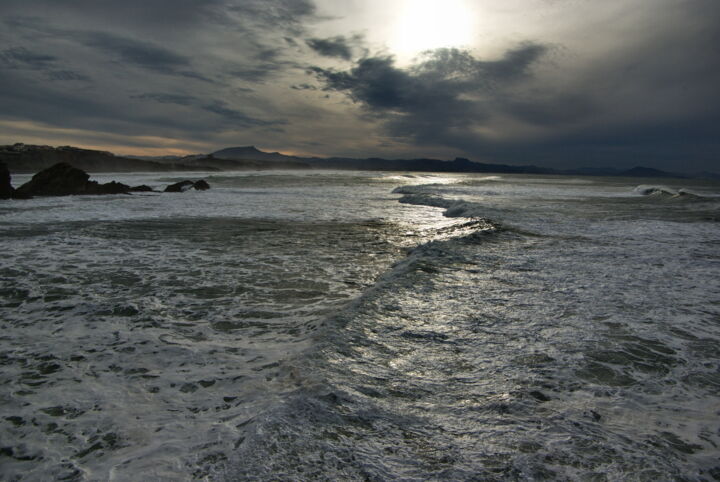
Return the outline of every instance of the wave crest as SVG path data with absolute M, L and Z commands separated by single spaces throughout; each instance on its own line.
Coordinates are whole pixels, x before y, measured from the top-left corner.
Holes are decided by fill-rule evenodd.
M 704 198 L 683 188 L 677 189 L 677 190 L 666 186 L 638 185 L 632 190 L 636 193 L 645 196 L 650 196 L 658 198 L 671 199 L 677 199 L 681 198 L 686 199 L 700 199 Z

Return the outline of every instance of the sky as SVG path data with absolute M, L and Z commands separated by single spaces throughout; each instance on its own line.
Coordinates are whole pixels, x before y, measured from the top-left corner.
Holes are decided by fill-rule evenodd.
M 285 0 L 1 0 L 0 5 L 0 144 L 71 145 L 137 155 L 201 154 L 232 146 L 254 145 L 263 150 L 299 155 L 404 158 L 427 157 L 555 167 L 631 167 L 639 165 L 683 172 L 720 170 L 720 8 L 718 0 Z

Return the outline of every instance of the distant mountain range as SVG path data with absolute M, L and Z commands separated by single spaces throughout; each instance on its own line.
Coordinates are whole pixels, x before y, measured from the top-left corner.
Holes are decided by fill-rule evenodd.
M 15 144 L 13 145 L 0 146 L 0 162 L 4 162 L 11 173 L 34 173 L 47 168 L 59 162 L 66 162 L 75 167 L 91 173 L 102 172 L 145 172 L 166 171 L 170 169 L 182 170 L 186 167 L 173 161 L 168 164 L 147 160 L 116 156 L 109 152 L 83 149 L 67 146 L 58 147 Z
M 364 170 L 391 171 L 456 172 L 501 173 L 576 175 L 601 176 L 683 178 L 688 176 L 640 166 L 625 170 L 609 168 L 584 168 L 569 170 L 560 170 L 530 165 L 515 166 L 511 165 L 474 162 L 464 158 L 457 158 L 451 161 L 424 158 L 393 160 L 378 158 L 348 158 L 334 157 L 328 158 L 288 156 L 277 152 L 267 153 L 259 150 L 254 146 L 244 146 L 224 149 L 212 153 L 211 157 L 229 160 L 260 160 L 268 162 L 292 162 L 303 163 L 315 168 Z M 709 173 L 702 173 L 697 177 L 706 177 L 720 179 L 720 175 Z
M 531 165 L 520 166 L 474 162 L 464 158 L 457 158 L 453 160 L 442 160 L 422 158 L 418 159 L 347 158 L 335 157 L 326 158 L 289 156 L 276 152 L 264 152 L 252 146 L 226 148 L 209 154 L 152 157 L 142 156 L 117 156 L 109 152 L 83 149 L 68 146 L 56 147 L 16 144 L 0 146 L 0 161 L 5 163 L 11 173 L 34 173 L 59 162 L 66 162 L 89 173 L 116 172 L 211 171 L 253 170 L 262 169 L 338 169 L 387 171 L 458 172 L 538 174 L 643 177 L 690 177 L 651 168 L 637 167 L 627 170 L 607 168 L 584 168 L 569 170 L 559 170 Z M 720 179 L 720 175 L 712 173 L 700 173 L 697 177 Z
M 311 165 L 293 160 L 280 159 L 272 164 L 261 158 L 228 159 L 206 155 L 146 157 L 142 156 L 118 156 L 110 152 L 84 149 L 68 146 L 55 147 L 19 144 L 0 146 L 0 162 L 5 163 L 11 173 L 34 173 L 60 162 L 66 162 L 89 173 L 110 172 L 156 172 L 179 171 L 216 171 L 270 169 L 308 169 Z

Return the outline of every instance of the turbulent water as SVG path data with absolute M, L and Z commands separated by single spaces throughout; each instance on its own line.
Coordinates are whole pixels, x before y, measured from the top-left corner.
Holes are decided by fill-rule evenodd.
M 720 185 L 679 179 L 662 185 L 615 178 L 286 171 L 247 173 L 137 174 L 95 178 L 161 187 L 184 178 L 206 178 L 213 188 L 205 192 L 51 198 L 0 202 L 0 477 L 4 480 L 595 480 L 720 480 Z

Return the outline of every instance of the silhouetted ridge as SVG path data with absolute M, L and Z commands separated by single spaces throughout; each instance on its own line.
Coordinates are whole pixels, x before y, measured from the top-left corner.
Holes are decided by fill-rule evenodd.
M 567 175 L 681 178 L 688 177 L 652 168 L 639 166 L 626 170 L 611 168 L 586 167 L 567 170 L 561 170 L 531 165 L 511 165 L 475 162 L 466 158 L 458 157 L 452 160 L 443 160 L 426 158 L 408 159 L 361 158 L 331 157 L 327 158 L 291 156 L 276 152 L 265 152 L 252 145 L 226 148 L 207 154 L 198 154 L 181 157 L 175 156 L 144 157 L 140 156 L 128 157 L 116 156 L 109 152 L 83 149 L 67 146 L 57 147 L 15 144 L 0 147 L 0 162 L 7 164 L 9 172 L 37 172 L 59 162 L 65 162 L 89 172 L 125 172 L 186 171 L 190 170 L 219 171 L 279 169 L 328 169 L 394 171 L 534 174 L 548 174 Z M 719 174 L 701 173 L 696 177 L 717 178 Z

